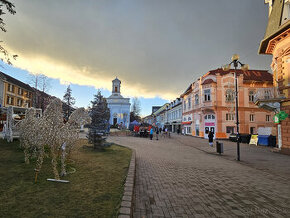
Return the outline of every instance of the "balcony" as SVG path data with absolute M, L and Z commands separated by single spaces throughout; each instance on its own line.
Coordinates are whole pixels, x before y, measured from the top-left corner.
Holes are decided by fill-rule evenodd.
M 254 96 L 254 103 L 260 107 L 270 111 L 279 111 L 280 109 L 280 102 L 282 102 L 285 98 L 279 91 L 277 87 L 274 87 L 270 88 L 258 88 Z

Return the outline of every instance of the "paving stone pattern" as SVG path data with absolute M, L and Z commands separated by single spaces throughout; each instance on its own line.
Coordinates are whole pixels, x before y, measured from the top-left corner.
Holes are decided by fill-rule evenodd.
M 252 166 L 239 163 L 237 161 L 218 156 L 209 150 L 207 141 L 192 137 L 180 136 L 175 136 L 170 139 L 151 140 L 142 138 L 132 137 L 111 137 L 107 140 L 132 148 L 136 150 L 136 175 L 133 213 L 133 217 L 228 217 L 290 217 L 290 181 L 288 175 L 281 173 L 281 176 L 271 173 L 273 171 L 267 171 L 258 169 Z M 256 155 L 260 155 L 258 149 Z M 290 157 L 282 157 L 288 159 Z

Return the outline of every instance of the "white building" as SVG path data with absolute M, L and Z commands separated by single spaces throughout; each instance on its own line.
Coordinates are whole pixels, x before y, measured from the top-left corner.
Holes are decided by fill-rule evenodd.
M 117 78 L 112 81 L 112 95 L 107 98 L 108 107 L 110 110 L 110 125 L 121 125 L 127 128 L 129 127 L 130 119 L 130 98 L 125 98 L 121 95 L 120 91 L 121 81 L 116 77 Z
M 169 131 L 173 132 L 177 132 L 178 128 L 179 129 L 181 134 L 182 111 L 182 100 L 179 98 L 177 98 L 168 105 L 167 110 L 167 116 L 166 125 Z

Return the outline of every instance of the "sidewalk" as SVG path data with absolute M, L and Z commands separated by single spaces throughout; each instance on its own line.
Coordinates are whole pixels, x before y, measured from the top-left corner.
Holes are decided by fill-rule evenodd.
M 240 159 L 239 163 L 249 166 L 253 168 L 267 172 L 285 178 L 290 178 L 290 156 L 274 152 L 272 152 L 273 147 L 262 146 L 258 146 L 240 143 Z M 205 139 L 189 136 L 179 135 L 175 134 L 171 134 L 173 140 L 177 140 L 181 144 L 194 147 L 195 148 L 211 155 L 222 156 L 220 157 L 229 160 L 236 161 L 237 153 L 237 143 L 226 140 L 214 140 L 214 147 L 210 147 L 207 139 Z M 224 153 L 220 155 L 216 152 L 216 141 L 223 143 L 224 147 Z

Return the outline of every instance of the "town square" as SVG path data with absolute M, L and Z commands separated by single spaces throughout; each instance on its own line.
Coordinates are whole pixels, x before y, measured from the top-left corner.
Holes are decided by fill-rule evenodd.
M 0 217 L 116 217 L 120 218 L 197 217 L 290 217 L 290 4 L 290 0 L 232 1 L 225 0 L 183 1 L 170 0 L 78 1 L 38 1 L 0 0 L 0 56 Z

